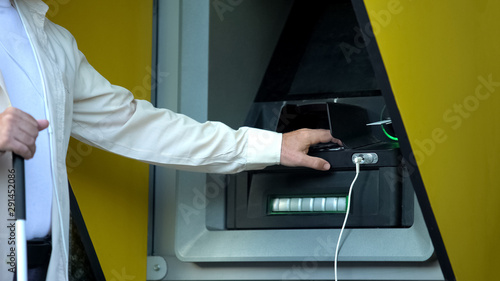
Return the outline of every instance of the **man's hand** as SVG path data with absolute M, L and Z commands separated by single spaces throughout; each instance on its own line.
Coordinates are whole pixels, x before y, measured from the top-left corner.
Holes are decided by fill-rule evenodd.
M 25 159 L 31 159 L 34 155 L 36 148 L 35 142 L 39 131 L 46 129 L 49 125 L 48 120 L 36 120 L 30 115 L 14 107 L 8 107 L 4 112 L 0 113 L 0 151 L 10 151 L 21 156 Z
M 330 165 L 326 160 L 316 157 L 312 157 L 307 155 L 310 146 L 316 144 L 320 143 L 333 142 L 342 145 L 342 142 L 338 139 L 332 137 L 329 130 L 317 129 L 302 129 L 283 134 L 281 154 L 281 164 L 287 166 L 293 167 L 302 166 L 325 171 L 330 169 Z

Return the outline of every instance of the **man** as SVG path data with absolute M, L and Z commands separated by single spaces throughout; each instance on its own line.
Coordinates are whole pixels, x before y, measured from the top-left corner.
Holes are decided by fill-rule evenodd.
M 12 250 L 8 240 L 10 236 L 7 209 L 8 182 L 13 152 L 26 158 L 27 212 L 27 239 L 46 238 L 52 242 L 52 252 L 48 269 L 41 267 L 31 270 L 29 274 L 38 276 L 36 280 L 68 280 L 68 250 L 69 204 L 65 158 L 70 136 L 105 150 L 145 162 L 187 170 L 216 173 L 231 173 L 252 169 L 260 169 L 270 165 L 303 166 L 326 171 L 331 167 L 325 160 L 307 156 L 309 145 L 321 142 L 340 142 L 324 130 L 301 130 L 283 135 L 267 131 L 249 128 L 241 128 L 235 131 L 221 123 L 213 122 L 199 123 L 185 116 L 162 109 L 156 109 L 148 102 L 134 99 L 131 93 L 125 89 L 112 85 L 89 65 L 69 32 L 46 19 L 47 6 L 41 0 L 0 0 L 0 202 L 1 236 L 0 255 L 7 258 Z M 0 263 L 0 280 L 12 280 L 11 264 Z

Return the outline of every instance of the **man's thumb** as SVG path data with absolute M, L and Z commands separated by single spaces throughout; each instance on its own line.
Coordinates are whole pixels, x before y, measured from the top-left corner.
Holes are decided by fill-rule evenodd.
M 323 171 L 328 171 L 331 167 L 331 165 L 325 160 L 321 158 L 317 157 L 306 156 L 301 164 L 302 166 L 307 167 L 318 170 Z
M 48 120 L 37 120 L 38 124 L 38 130 L 41 131 L 45 129 L 49 126 L 49 124 Z

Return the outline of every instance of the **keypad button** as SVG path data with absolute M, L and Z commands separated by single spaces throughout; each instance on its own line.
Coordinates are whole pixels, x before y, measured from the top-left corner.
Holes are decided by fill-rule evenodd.
M 290 203 L 290 211 L 295 212 L 300 212 L 301 210 L 302 202 L 302 198 L 291 198 Z
M 325 207 L 325 211 L 334 212 L 338 211 L 337 210 L 337 206 L 338 198 L 336 197 L 328 197 L 327 199 L 326 197 Z
M 347 202 L 345 201 L 347 201 L 345 197 L 340 197 L 338 200 L 337 211 L 342 212 L 346 212 L 347 206 Z
M 314 199 L 312 198 L 303 198 L 302 201 L 301 211 L 308 212 L 312 212 L 313 210 Z
M 286 212 L 290 211 L 290 198 L 280 198 L 279 201 L 279 212 Z
M 313 209 L 313 211 L 318 212 L 324 212 L 325 210 L 325 203 L 326 199 L 324 198 L 314 198 Z
M 273 212 L 278 212 L 279 210 L 279 203 L 280 199 L 278 198 L 274 198 L 272 199 L 271 210 Z

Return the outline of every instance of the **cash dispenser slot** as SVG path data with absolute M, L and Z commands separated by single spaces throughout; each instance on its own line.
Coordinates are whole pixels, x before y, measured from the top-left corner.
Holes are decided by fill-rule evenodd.
M 336 198 L 340 201 L 346 198 L 350 184 L 354 176 L 354 171 L 339 171 L 328 173 L 295 170 L 291 171 L 281 170 L 244 173 L 235 178 L 234 189 L 231 193 L 233 197 L 228 198 L 228 211 L 232 213 L 228 218 L 227 225 L 228 229 L 324 228 L 337 228 L 341 227 L 345 214 L 345 208 L 329 211 L 325 207 L 314 206 L 314 201 L 321 199 Z M 413 222 L 413 193 L 411 189 L 403 187 L 396 167 L 385 167 L 363 171 L 358 178 L 358 183 L 352 193 L 350 218 L 346 225 L 351 228 L 382 227 L 410 227 Z M 274 209 L 278 198 L 289 199 L 289 205 L 295 199 L 301 198 L 305 202 L 312 202 L 312 208 L 295 211 L 289 206 L 287 210 Z

